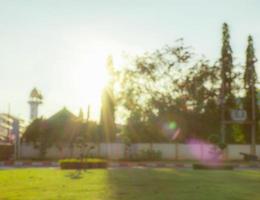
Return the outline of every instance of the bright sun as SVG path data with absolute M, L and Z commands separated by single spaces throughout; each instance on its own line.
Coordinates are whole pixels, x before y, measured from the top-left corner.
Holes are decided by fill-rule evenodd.
M 96 45 L 90 45 L 92 46 L 91 50 L 87 51 L 83 51 L 76 57 L 81 57 L 77 59 L 78 64 L 66 73 L 69 78 L 70 76 L 71 94 L 66 101 L 68 102 L 70 108 L 76 115 L 81 107 L 85 114 L 89 104 L 91 108 L 91 118 L 95 120 L 99 120 L 99 117 L 101 105 L 101 95 L 103 90 L 107 83 L 108 79 L 108 75 L 106 67 L 107 65 L 107 57 L 112 54 L 113 60 L 120 57 L 120 51 L 118 47 L 111 45 L 103 43 L 96 43 Z

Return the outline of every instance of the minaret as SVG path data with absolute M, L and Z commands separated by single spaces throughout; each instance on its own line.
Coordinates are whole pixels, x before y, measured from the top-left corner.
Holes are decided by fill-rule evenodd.
M 30 106 L 30 120 L 32 121 L 38 117 L 38 107 L 42 102 L 43 98 L 40 92 L 35 88 L 31 91 L 29 98 L 29 101 L 28 102 Z

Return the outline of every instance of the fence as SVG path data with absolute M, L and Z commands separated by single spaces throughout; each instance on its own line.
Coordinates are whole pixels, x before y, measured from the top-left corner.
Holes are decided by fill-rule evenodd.
M 166 144 L 156 143 L 151 144 L 147 143 L 140 143 L 138 144 L 131 144 L 130 149 L 131 153 L 137 153 L 143 150 L 154 149 L 152 150 L 160 151 L 163 159 L 176 160 L 201 160 L 209 158 L 212 145 L 204 144 L 172 144 L 164 143 Z M 92 156 L 104 157 L 110 159 L 124 159 L 127 153 L 126 150 L 127 148 L 125 144 L 119 143 L 102 143 L 100 144 L 91 144 L 95 147 L 91 152 Z M 52 147 L 47 150 L 46 158 L 51 159 L 56 159 L 72 157 L 76 157 L 80 155 L 79 149 L 71 149 L 67 147 L 62 149 L 62 151 L 55 147 Z M 227 159 L 232 160 L 239 160 L 243 158 L 239 153 L 242 152 L 246 153 L 250 153 L 250 145 L 241 145 L 229 144 L 225 151 L 225 155 Z M 37 158 L 40 152 L 31 145 L 26 144 L 22 144 L 20 148 L 20 157 L 24 159 L 28 159 Z M 260 145 L 256 145 L 256 154 L 260 157 Z

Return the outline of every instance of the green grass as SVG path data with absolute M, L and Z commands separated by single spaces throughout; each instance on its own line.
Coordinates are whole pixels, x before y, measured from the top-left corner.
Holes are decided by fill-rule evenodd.
M 13 170 L 0 170 L 0 200 L 80 200 L 191 200 L 219 200 L 223 199 L 234 200 L 260 199 L 260 171 L 249 170 L 237 171 L 203 171 L 164 169 L 121 169 L 99 170 L 89 170 L 83 173 L 82 178 L 75 179 L 71 176 L 75 171 L 65 171 L 57 169 L 17 169 Z

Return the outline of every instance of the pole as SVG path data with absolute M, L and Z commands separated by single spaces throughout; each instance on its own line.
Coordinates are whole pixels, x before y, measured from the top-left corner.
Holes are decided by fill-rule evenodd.
M 225 109 L 224 105 L 220 106 L 222 107 L 221 110 L 221 141 L 224 145 L 225 144 L 225 140 L 226 136 L 225 131 Z
M 255 93 L 253 81 L 251 81 L 251 90 L 252 106 L 252 118 L 251 135 L 251 154 L 255 155 L 256 153 L 256 143 L 255 139 L 256 135 L 256 116 L 255 99 Z
M 224 86 L 225 88 L 224 83 L 225 82 L 222 82 L 221 89 L 220 99 L 221 113 L 221 127 L 220 131 L 221 135 L 221 141 L 224 145 L 225 144 L 225 140 L 226 136 L 225 131 L 225 94 L 224 89 L 225 91 Z

